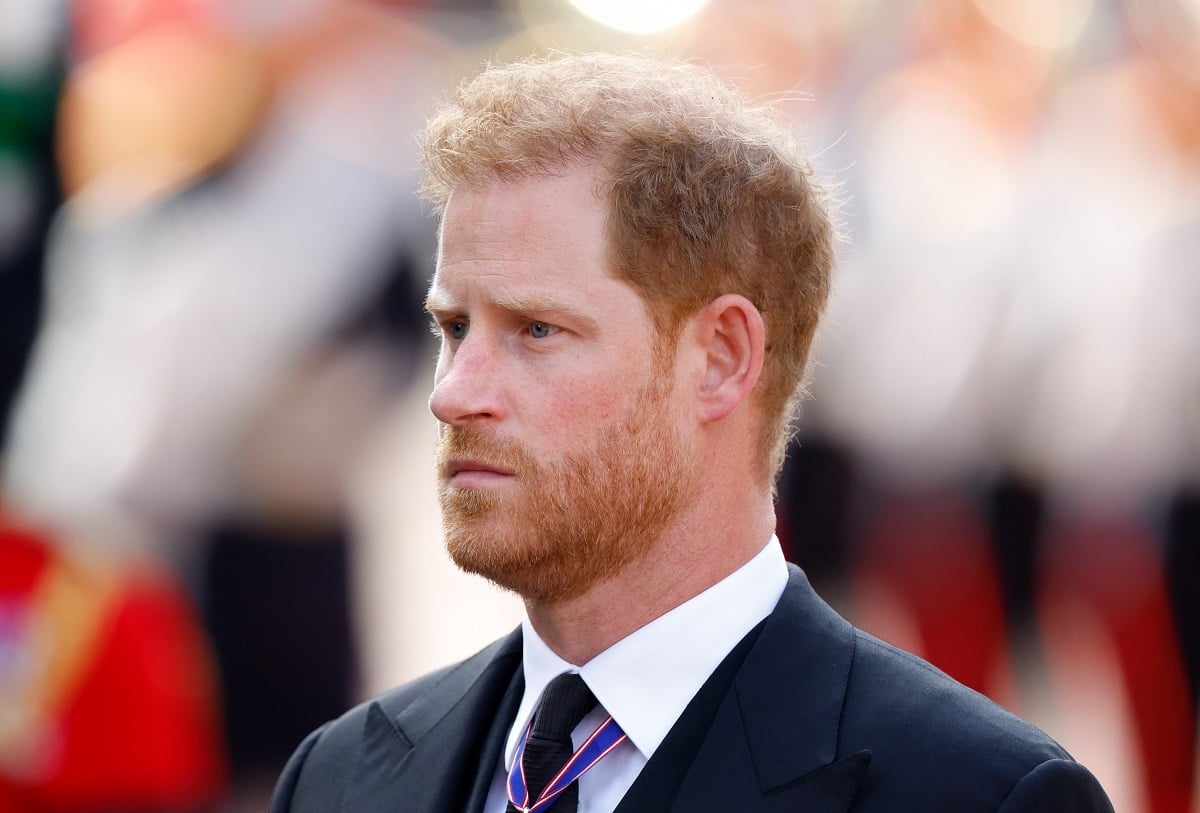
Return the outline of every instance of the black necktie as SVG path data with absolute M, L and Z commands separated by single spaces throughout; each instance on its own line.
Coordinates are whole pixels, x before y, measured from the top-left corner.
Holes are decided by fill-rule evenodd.
M 551 681 L 544 692 L 535 714 L 523 755 L 524 775 L 531 799 L 536 799 L 548 783 L 570 758 L 574 751 L 570 734 L 587 713 L 597 706 L 597 700 L 578 674 L 564 673 Z M 578 786 L 573 782 L 557 799 L 550 809 L 555 813 L 576 812 L 578 804 Z M 517 813 L 510 801 L 505 813 Z

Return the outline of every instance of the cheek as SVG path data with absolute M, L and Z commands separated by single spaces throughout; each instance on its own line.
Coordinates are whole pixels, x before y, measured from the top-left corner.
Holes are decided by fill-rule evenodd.
M 528 428 L 535 434 L 543 432 L 558 439 L 567 447 L 579 447 L 594 442 L 596 433 L 627 417 L 637 393 L 647 387 L 650 376 L 656 374 L 644 353 L 636 347 L 627 347 L 619 351 L 580 353 L 568 358 L 556 359 L 552 365 L 541 365 L 534 369 L 523 369 L 510 381 L 512 397 L 522 404 Z
M 597 432 L 627 412 L 634 386 L 599 385 L 593 382 L 572 381 L 560 387 L 531 389 L 525 394 L 530 400 L 530 407 L 536 415 L 534 419 L 549 434 L 563 438 L 570 445 L 585 445 L 592 440 Z

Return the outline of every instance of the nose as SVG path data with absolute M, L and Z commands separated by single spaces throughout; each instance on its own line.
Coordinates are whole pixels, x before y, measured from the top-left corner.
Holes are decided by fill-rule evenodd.
M 481 420 L 502 418 L 505 412 L 501 383 L 500 366 L 496 351 L 488 346 L 488 342 L 474 331 L 455 348 L 451 349 L 444 345 L 440 355 L 433 389 L 429 401 L 430 410 L 440 423 L 455 426 L 460 426 Z

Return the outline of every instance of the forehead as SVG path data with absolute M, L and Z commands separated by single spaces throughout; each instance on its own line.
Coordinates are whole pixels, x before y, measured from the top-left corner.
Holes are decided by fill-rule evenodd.
M 593 236 L 600 236 L 604 228 L 606 205 L 599 167 L 582 163 L 572 163 L 556 170 L 513 179 L 486 177 L 476 182 L 459 185 L 448 197 L 443 214 L 443 232 L 471 225 L 486 225 L 497 214 L 508 213 L 516 223 L 535 228 L 543 224 L 570 225 L 574 227 L 591 226 Z
M 445 207 L 440 235 L 438 266 L 431 293 L 431 299 L 461 296 L 465 288 L 483 286 L 548 289 L 584 293 L 598 288 L 629 287 L 611 275 L 608 257 L 607 204 L 601 193 L 596 169 L 575 167 L 554 175 L 511 181 L 491 181 L 455 189 Z

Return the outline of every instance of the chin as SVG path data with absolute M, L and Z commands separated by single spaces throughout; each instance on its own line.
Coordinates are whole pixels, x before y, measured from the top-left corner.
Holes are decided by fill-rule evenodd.
M 481 576 L 501 588 L 517 594 L 526 600 L 544 604 L 560 603 L 581 596 L 604 576 L 603 557 L 596 557 L 591 546 L 558 543 L 541 544 L 525 529 L 506 528 L 503 532 L 492 532 L 481 526 L 488 523 L 472 523 L 469 530 L 461 523 L 447 524 L 445 541 L 447 552 L 457 567 L 465 572 Z

